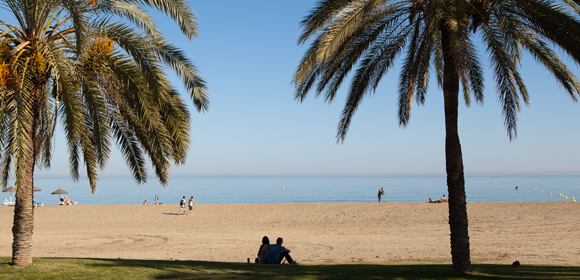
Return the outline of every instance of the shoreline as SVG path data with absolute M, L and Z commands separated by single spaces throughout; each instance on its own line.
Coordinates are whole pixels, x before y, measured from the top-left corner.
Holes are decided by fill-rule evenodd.
M 267 235 L 271 241 L 280 236 L 284 238 L 284 246 L 292 250 L 291 256 L 302 264 L 348 263 L 415 263 L 420 262 L 451 263 L 447 203 L 431 204 L 424 202 L 354 203 L 251 203 L 229 204 L 197 204 L 190 215 L 178 216 L 178 204 L 142 205 L 138 204 L 84 205 L 65 206 L 49 205 L 36 208 L 33 257 L 152 259 L 242 262 L 255 258 L 262 236 Z M 580 204 L 556 202 L 467 202 L 472 262 L 510 264 L 517 259 L 524 264 L 580 265 L 580 246 L 576 228 L 580 221 Z M 0 256 L 11 256 L 13 207 L 2 206 L 0 210 Z
M 375 201 L 369 201 L 361 202 L 357 201 L 349 202 L 245 202 L 223 203 L 201 203 L 195 202 L 195 205 L 206 205 L 210 206 L 215 205 L 280 205 L 285 204 L 289 205 L 296 204 L 349 204 L 378 204 L 375 198 Z M 569 200 L 553 201 L 481 201 L 467 202 L 468 206 L 469 204 L 502 203 L 532 204 L 567 203 L 580 203 L 580 202 Z M 99 204 L 81 204 L 77 200 L 78 204 L 74 205 L 45 204 L 37 207 L 73 206 L 101 206 L 105 207 L 109 206 L 156 206 L 154 203 L 149 203 L 145 205 L 141 202 L 128 204 L 129 203 Z M 389 204 L 441 204 L 446 205 L 447 202 L 441 203 L 438 202 L 434 203 L 430 203 L 426 201 L 416 202 L 418 201 L 384 201 L 384 197 L 380 204 L 386 203 Z M 169 207 L 167 206 L 179 208 L 178 203 L 159 203 L 157 206 L 160 207 L 164 206 Z M 13 206 L 0 205 L 0 208 L 5 207 L 11 207 Z M 189 198 L 185 197 L 187 201 Z M 1 210 L 0 213 L 4 213 Z
M 447 194 L 447 186 L 445 177 L 374 177 L 340 178 L 332 177 L 318 178 L 281 178 L 277 177 L 253 178 L 199 178 L 190 180 L 181 178 L 173 178 L 169 186 L 163 188 L 153 181 L 138 186 L 131 178 L 101 178 L 94 196 L 91 192 L 87 180 L 72 184 L 70 179 L 43 180 L 39 179 L 35 180 L 35 185 L 43 190 L 34 194 L 36 202 L 52 205 L 58 205 L 58 195 L 51 195 L 52 192 L 60 188 L 69 192 L 66 197 L 85 205 L 140 204 L 145 200 L 152 203 L 156 194 L 159 198 L 159 202 L 170 204 L 178 203 L 183 195 L 189 198 L 192 194 L 196 202 L 208 204 L 253 203 L 310 203 L 377 202 L 377 190 L 384 186 L 386 194 L 382 199 L 388 202 L 427 202 L 428 198 L 439 199 L 442 194 Z M 580 198 L 578 186 L 580 176 L 559 176 L 555 177 L 535 176 L 513 177 L 492 177 L 468 177 L 465 188 L 468 202 L 553 202 L 566 200 L 559 197 L 559 192 L 570 197 Z M 10 193 L 3 193 L 3 197 L 9 199 Z M 519 184 L 519 192 L 513 189 Z M 549 193 L 556 194 L 551 197 Z

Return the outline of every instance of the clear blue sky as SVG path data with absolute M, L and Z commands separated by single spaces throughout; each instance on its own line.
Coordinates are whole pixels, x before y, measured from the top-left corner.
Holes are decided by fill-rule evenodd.
M 388 73 L 375 95 L 365 100 L 356 114 L 344 144 L 336 145 L 336 128 L 346 95 L 344 86 L 340 96 L 330 105 L 312 96 L 300 105 L 293 100 L 292 75 L 306 48 L 297 46 L 296 41 L 300 33 L 300 21 L 315 4 L 315 0 L 240 0 L 207 1 L 195 0 L 190 2 L 198 16 L 200 36 L 192 42 L 187 42 L 172 22 L 156 17 L 169 39 L 184 49 L 208 82 L 211 100 L 209 113 L 197 114 L 188 100 L 192 113 L 192 142 L 186 165 L 172 168 L 172 177 L 191 176 L 416 176 L 445 175 L 443 101 L 433 76 L 424 106 L 414 106 L 409 127 L 399 128 L 396 113 L 397 68 Z M 580 175 L 580 109 L 543 68 L 530 59 L 525 59 L 521 70 L 531 96 L 531 106 L 522 108 L 519 118 L 518 138 L 512 142 L 507 138 L 491 72 L 486 70 L 486 91 L 484 105 L 460 106 L 459 127 L 466 175 Z M 51 171 L 37 171 L 37 177 L 68 177 L 68 156 L 61 131 L 58 138 Z M 101 173 L 102 177 L 131 175 L 121 157 L 117 154 Z M 577 64 L 568 63 L 575 73 L 580 74 Z

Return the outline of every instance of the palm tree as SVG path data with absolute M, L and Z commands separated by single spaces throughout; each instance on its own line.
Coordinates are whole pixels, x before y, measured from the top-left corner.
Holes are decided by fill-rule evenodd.
M 323 93 L 326 101 L 332 102 L 340 86 L 352 69 L 356 67 L 338 126 L 337 142 L 343 142 L 354 114 L 364 97 L 375 92 L 382 78 L 395 63 L 402 63 L 398 87 L 398 116 L 401 127 L 408 125 L 413 99 L 419 105 L 423 104 L 431 71 L 435 71 L 438 84 L 443 89 L 446 135 L 445 148 L 447 180 L 449 196 L 449 222 L 451 234 L 451 252 L 454 271 L 469 271 L 471 266 L 462 153 L 457 127 L 460 84 L 467 107 L 471 102 L 471 95 L 479 104 L 483 101 L 484 81 L 480 54 L 476 47 L 481 44 L 491 64 L 507 130 L 510 140 L 517 136 L 516 117 L 521 101 L 528 105 L 528 92 L 519 73 L 522 50 L 527 50 L 537 61 L 545 66 L 576 103 L 580 90 L 580 84 L 577 78 L 560 59 L 551 45 L 568 55 L 576 62 L 580 62 L 580 24 L 577 17 L 580 12 L 580 1 L 520 0 L 414 0 L 405 1 L 385 0 L 321 0 L 302 21 L 303 32 L 297 43 L 303 44 L 311 39 L 311 43 L 295 73 L 293 82 L 296 86 L 295 98 L 301 103 L 315 84 L 316 97 Z M 401 60 L 396 59 L 399 54 L 405 54 Z
M 172 163 L 183 164 L 189 144 L 189 112 L 181 97 L 168 80 L 164 65 L 180 76 L 198 111 L 206 111 L 209 104 L 205 83 L 193 65 L 178 48 L 167 42 L 155 25 L 146 9 L 158 10 L 173 18 L 189 40 L 196 36 L 197 24 L 192 10 L 182 0 L 140 1 L 97 0 L 81 1 L 53 0 L 3 0 L 3 5 L 14 17 L 14 25 L 0 20 L 0 167 L 3 187 L 6 187 L 10 172 L 14 170 L 16 197 L 13 228 L 12 265 L 23 266 L 32 263 L 31 255 L 33 226 L 33 183 L 35 166 L 50 168 L 52 141 L 57 120 L 61 121 L 66 138 L 72 179 L 79 180 L 79 162 L 84 163 L 93 194 L 97 186 L 98 171 L 106 166 L 110 156 L 112 141 L 117 143 L 136 181 L 143 184 L 147 177 L 146 157 L 149 158 L 157 176 L 163 185 L 168 184 L 169 176 L 168 171 Z

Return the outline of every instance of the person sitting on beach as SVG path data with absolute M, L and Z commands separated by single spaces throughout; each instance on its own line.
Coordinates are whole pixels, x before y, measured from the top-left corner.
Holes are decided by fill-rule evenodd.
M 441 201 L 440 200 L 434 201 L 430 198 L 429 199 L 428 203 L 441 203 Z
M 148 205 L 147 201 L 145 200 L 143 204 L 144 205 Z
M 69 200 L 66 196 L 63 197 L 65 205 L 72 205 L 76 203 L 76 201 Z
M 282 246 L 283 242 L 283 240 L 281 237 L 277 238 L 276 244 L 270 245 L 269 244 L 268 251 L 268 263 L 276 264 L 280 264 L 284 259 L 285 258 L 288 262 L 290 264 L 296 264 L 298 263 L 294 261 L 289 254 L 291 251 L 288 249 Z
M 443 202 L 447 202 L 449 201 L 445 198 L 445 194 L 443 194 L 440 201 Z
M 267 263 L 268 255 L 268 250 L 270 243 L 269 238 L 266 236 L 265 235 L 262 239 L 262 244 L 259 249 L 256 261 L 256 263 Z

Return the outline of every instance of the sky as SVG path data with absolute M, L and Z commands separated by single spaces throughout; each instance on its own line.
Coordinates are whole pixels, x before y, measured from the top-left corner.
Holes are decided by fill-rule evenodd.
M 192 42 L 186 40 L 174 23 L 157 13 L 155 17 L 166 36 L 186 52 L 207 82 L 210 95 L 210 110 L 205 113 L 197 113 L 178 79 L 172 79 L 188 101 L 192 115 L 191 144 L 186 164 L 171 168 L 172 177 L 273 176 L 445 176 L 444 142 L 445 138 L 442 93 L 433 77 L 423 106 L 413 105 L 410 123 L 406 128 L 399 127 L 397 116 L 397 67 L 388 72 L 375 94 L 365 99 L 355 115 L 344 144 L 336 144 L 336 129 L 346 96 L 345 86 L 331 105 L 313 94 L 302 103 L 294 101 L 294 88 L 291 82 L 294 71 L 307 47 L 296 44 L 301 31 L 300 21 L 315 5 L 315 0 L 228 0 L 218 1 L 190 0 L 199 22 L 199 36 Z M 523 107 L 518 117 L 518 137 L 512 142 L 507 136 L 491 71 L 487 67 L 484 106 L 474 104 L 468 109 L 461 99 L 459 114 L 459 133 L 462 146 L 465 172 L 466 176 L 511 175 L 580 175 L 580 124 L 580 108 L 541 65 L 526 57 L 520 69 L 529 91 L 531 107 Z M 57 135 L 51 170 L 36 171 L 36 178 L 69 176 L 68 157 L 62 130 Z M 100 177 L 129 177 L 130 173 L 118 151 L 101 173 Z M 579 65 L 568 63 L 573 72 L 580 76 Z M 148 175 L 155 176 L 151 168 Z

